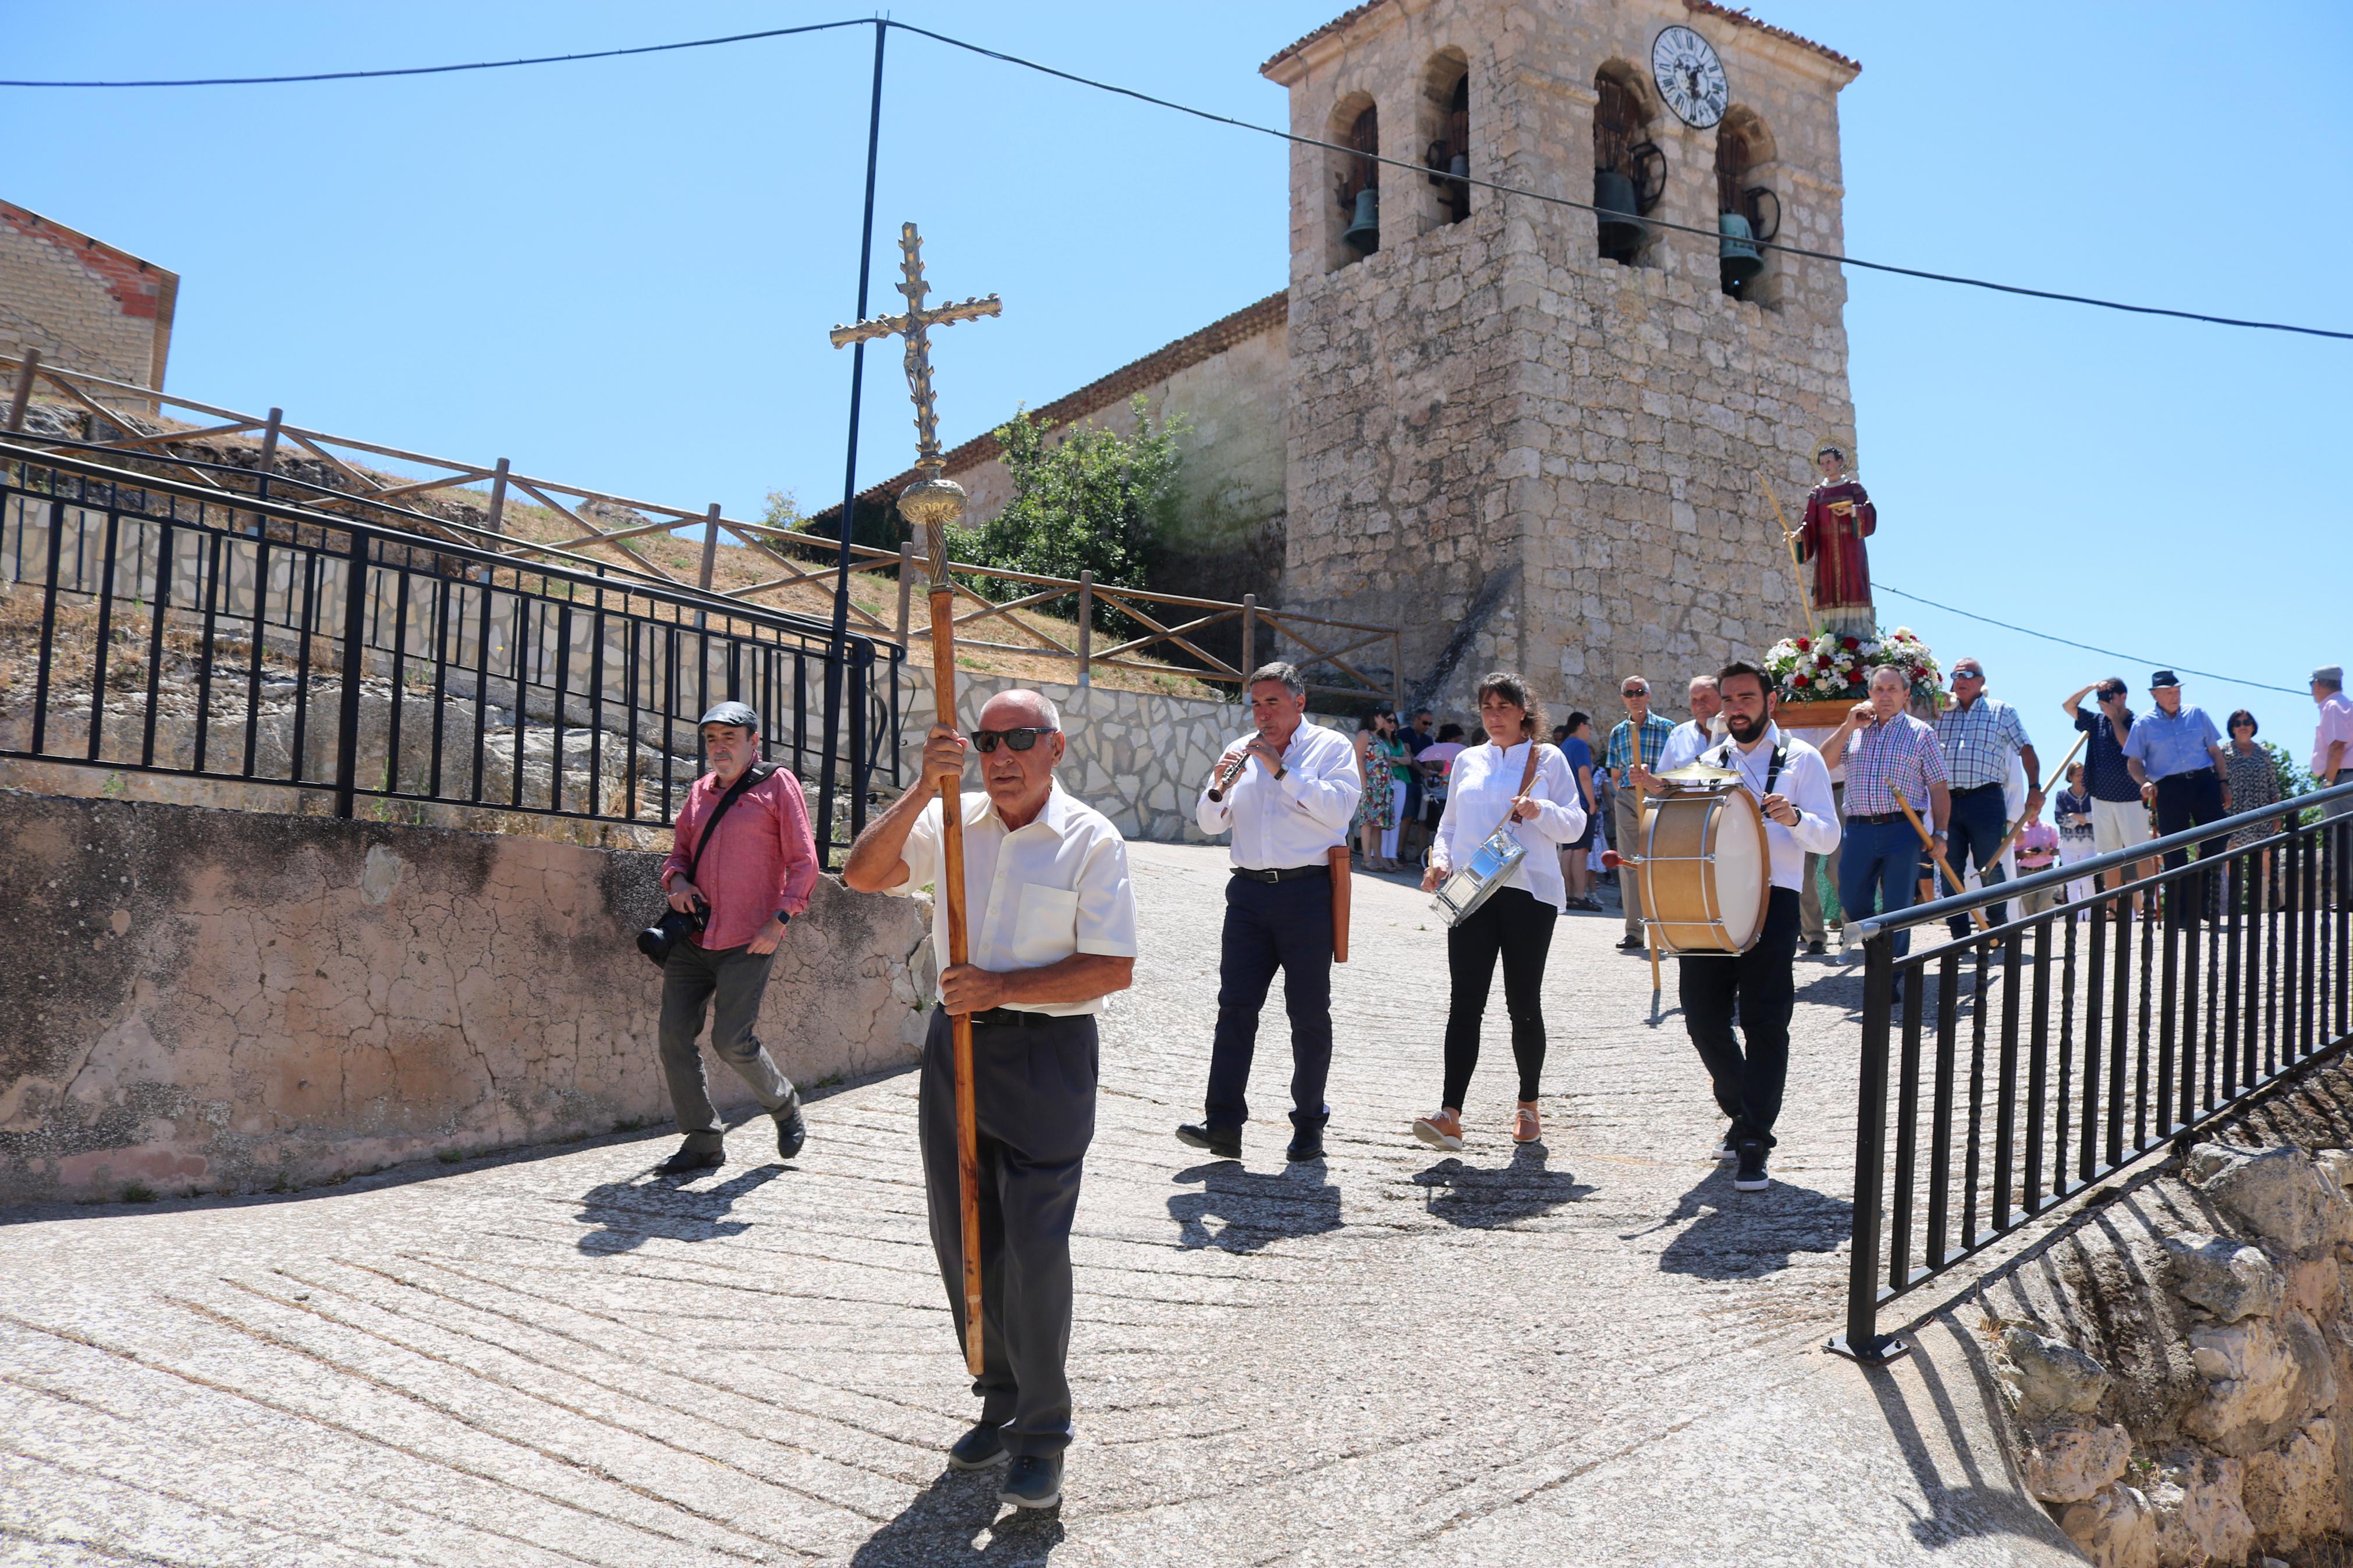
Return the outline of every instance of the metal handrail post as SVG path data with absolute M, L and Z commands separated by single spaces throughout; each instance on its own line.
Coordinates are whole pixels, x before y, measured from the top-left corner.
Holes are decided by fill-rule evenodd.
M 344 656 L 343 660 L 335 775 L 335 816 L 347 820 L 355 816 L 357 768 L 362 687 L 364 668 L 369 536 L 355 527 L 351 530 L 343 618 Z M 519 673 L 516 703 L 518 734 L 522 728 L 523 695 Z
M 1849 1291 L 1845 1332 L 1831 1340 L 1826 1348 L 1866 1366 L 1882 1366 L 1905 1353 L 1909 1347 L 1898 1337 L 1878 1333 L 1875 1321 L 1882 1235 L 1881 1197 L 1885 1181 L 1886 1103 L 1889 1076 L 1890 1016 L 1894 1004 L 1894 937 L 1883 931 L 1867 941 L 1854 1172 Z

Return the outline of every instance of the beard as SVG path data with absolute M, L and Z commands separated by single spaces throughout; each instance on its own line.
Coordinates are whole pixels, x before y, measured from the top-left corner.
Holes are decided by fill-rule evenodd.
M 1763 735 L 1768 721 L 1765 715 L 1733 714 L 1727 713 L 1725 719 L 1728 731 L 1732 738 L 1745 745 L 1754 742 Z

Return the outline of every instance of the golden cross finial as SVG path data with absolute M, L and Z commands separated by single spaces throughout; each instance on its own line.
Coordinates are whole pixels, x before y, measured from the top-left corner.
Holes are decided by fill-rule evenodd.
M 830 339 L 835 347 L 899 334 L 905 338 L 905 367 L 915 407 L 919 443 L 918 466 L 929 479 L 937 479 L 944 464 L 936 433 L 936 418 L 928 349 L 928 329 L 999 313 L 1002 306 L 996 293 L 926 310 L 923 302 L 928 291 L 920 254 L 921 237 L 913 222 L 902 224 L 903 280 L 897 286 L 909 304 L 904 314 L 876 318 L 831 329 Z

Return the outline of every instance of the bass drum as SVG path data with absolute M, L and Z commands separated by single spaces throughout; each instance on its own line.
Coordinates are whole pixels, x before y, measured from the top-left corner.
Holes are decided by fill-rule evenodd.
M 1648 928 L 1656 934 L 1662 951 L 1672 954 L 1739 954 L 1756 943 L 1765 921 L 1771 889 L 1769 852 L 1762 813 L 1748 789 L 1736 786 L 1720 790 L 1684 790 L 1647 801 L 1640 845 L 1639 885 Z

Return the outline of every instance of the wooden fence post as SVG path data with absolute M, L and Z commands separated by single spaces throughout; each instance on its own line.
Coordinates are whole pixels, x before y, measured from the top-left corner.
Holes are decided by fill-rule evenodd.
M 510 460 L 502 457 L 497 460 L 492 477 L 492 483 L 487 523 L 488 531 L 493 534 L 502 534 L 502 517 L 510 469 Z
M 24 353 L 16 384 L 12 396 L 5 428 L 10 434 L 21 431 L 42 357 L 38 348 L 27 347 Z
M 280 442 L 283 411 L 276 406 L 269 410 L 264 429 L 259 462 L 257 493 L 261 499 L 269 499 L 270 479 Z
M 1255 594 L 1246 594 L 1242 596 L 1241 635 L 1240 665 L 1244 682 L 1257 667 L 1256 647 L 1257 627 L 1257 613 Z M 1249 695 L 1246 684 L 1240 691 L 1240 698 L 1247 702 Z
M 912 583 L 914 567 L 912 539 L 902 539 L 900 546 L 897 585 L 897 639 L 903 649 L 907 645 L 910 637 L 910 613 Z
M 706 526 L 698 576 L 698 589 L 708 594 L 712 589 L 715 568 L 715 556 L 720 529 L 721 505 L 713 501 L 707 509 Z
M 1091 685 L 1092 633 L 1094 574 L 1091 569 L 1082 569 L 1080 577 L 1078 620 L 1078 685 L 1083 689 Z

